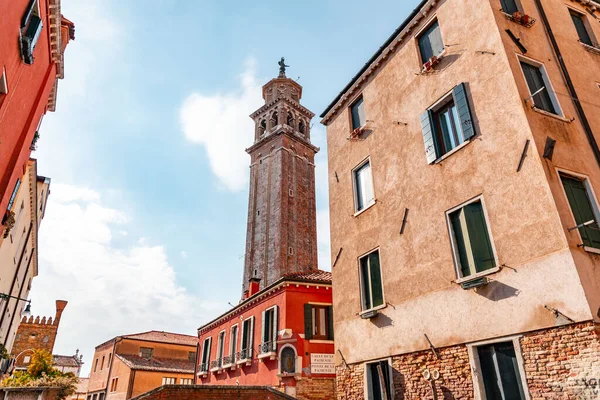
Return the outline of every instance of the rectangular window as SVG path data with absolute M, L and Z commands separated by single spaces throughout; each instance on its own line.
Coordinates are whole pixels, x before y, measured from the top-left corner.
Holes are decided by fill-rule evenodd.
M 559 116 L 559 109 L 557 101 L 551 89 L 547 75 L 544 68 L 541 64 L 537 65 L 521 60 L 520 63 L 531 95 L 533 100 L 534 106 L 539 109 Z
M 23 61 L 27 64 L 32 64 L 34 60 L 33 57 L 33 52 L 41 33 L 43 27 L 43 23 L 40 17 L 38 0 L 31 0 L 22 18 L 21 25 L 21 50 Z
M 225 331 L 221 331 L 218 335 L 217 350 L 217 358 L 216 360 L 219 367 L 222 365 L 222 359 L 224 355 L 224 347 L 225 335 Z
M 13 205 L 15 200 L 21 184 L 21 180 L 19 178 L 16 183 L 8 203 L 7 208 L 9 210 L 11 209 Z
M 391 375 L 391 366 L 388 360 L 384 360 L 380 361 L 367 363 L 365 368 L 367 385 L 367 396 L 368 400 L 391 400 L 393 396 L 393 389 Z
M 445 48 L 444 44 L 442 40 L 441 33 L 438 21 L 436 20 L 433 24 L 422 33 L 418 38 L 418 42 L 421 58 L 422 63 L 424 64 L 432 58 L 432 57 L 441 55 L 444 52 Z
M 103 356 L 102 359 L 100 369 L 101 372 L 104 368 L 105 356 Z
M 235 362 L 235 357 L 238 350 L 237 348 L 238 334 L 238 325 L 234 325 L 231 329 L 230 336 L 230 351 L 229 353 L 231 358 L 232 358 L 231 362 Z
M 308 340 L 333 340 L 333 317 L 332 306 L 304 304 L 304 315 L 305 337 Z
M 590 32 L 588 29 L 584 15 L 573 10 L 570 10 L 570 14 L 573 22 L 575 26 L 580 42 L 585 44 L 589 46 L 595 46 L 591 38 Z
M 162 385 L 172 385 L 176 384 L 176 378 L 172 377 L 163 377 L 162 380 Z
M 240 351 L 240 360 L 252 359 L 253 336 L 254 324 L 254 317 L 244 320 L 242 324 L 242 333 Z
M 115 392 L 117 389 L 118 382 L 118 378 L 113 378 L 111 381 L 111 385 L 110 390 L 111 392 Z
M 206 338 L 203 342 L 202 349 L 202 357 L 201 361 L 200 368 L 199 367 L 200 372 L 204 372 L 208 371 L 209 361 L 210 363 L 210 358 L 211 344 L 212 338 L 208 337 L 210 338 Z
M 260 351 L 262 353 L 267 353 L 272 352 L 276 350 L 277 332 L 278 307 L 276 306 L 265 310 L 262 314 L 262 341 Z
M 375 200 L 374 195 L 373 183 L 370 162 L 371 161 L 367 160 L 353 171 L 353 182 L 355 193 L 355 211 L 359 212 L 373 204 Z
M 359 259 L 360 267 L 360 278 L 361 294 L 362 310 L 365 311 L 375 308 L 384 304 L 383 293 L 383 287 L 379 256 L 379 249 Z
M 141 347 L 140 346 L 139 356 L 142 358 L 147 359 L 151 359 L 153 355 L 153 348 Z
M 516 2 L 516 0 L 500 0 L 501 4 L 502 10 L 504 13 L 512 15 L 513 14 L 520 11 L 518 6 Z
M 427 160 L 430 164 L 434 162 L 439 158 L 450 152 L 475 136 L 475 131 L 472 113 L 467 94 L 467 87 L 465 83 L 458 85 L 453 90 L 425 112 L 421 117 L 422 130 Z
M 2 68 L 2 72 L 0 75 L 0 95 L 8 94 L 8 84 L 5 67 Z M 0 96 L 0 99 L 2 99 L 2 96 Z
M 496 267 L 496 263 L 485 216 L 482 203 L 480 199 L 478 199 L 457 209 L 448 214 L 448 219 L 450 224 L 451 240 L 453 246 L 455 262 L 461 279 Z
M 600 249 L 600 230 L 598 221 L 599 219 L 598 211 L 592 199 L 591 192 L 586 184 L 585 180 L 580 179 L 562 174 L 560 176 L 571 209 L 575 220 L 575 225 L 580 226 L 578 229 L 584 246 L 593 248 Z
M 487 399 L 501 399 L 524 400 L 525 398 L 521 376 L 513 342 L 511 341 L 477 347 L 477 351 L 484 388 Z
M 191 362 L 195 362 L 196 360 L 196 352 L 188 352 L 188 361 Z
M 97 370 L 98 365 L 99 361 L 98 357 L 95 361 L 94 368 L 94 372 L 98 371 Z
M 363 100 L 362 96 L 352 104 L 350 108 L 351 112 L 352 126 L 352 130 L 360 128 L 366 124 L 366 120 Z
M 187 378 L 180 378 L 180 384 L 183 385 L 192 385 L 193 383 L 193 379 Z

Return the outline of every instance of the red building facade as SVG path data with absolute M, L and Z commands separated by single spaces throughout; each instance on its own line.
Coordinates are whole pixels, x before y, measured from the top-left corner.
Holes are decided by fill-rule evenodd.
M 64 78 L 64 66 L 63 61 L 64 51 L 69 41 L 74 39 L 74 25 L 61 15 L 60 0 L 12 0 L 3 4 L 0 16 L 0 215 L 2 219 L 2 231 L 10 228 L 10 214 L 9 203 L 18 189 L 20 179 L 23 175 L 32 150 L 38 137 L 38 130 L 43 116 L 46 112 L 55 110 L 58 79 Z
M 299 104 L 303 88 L 285 75 L 285 64 L 282 58 L 279 76 L 263 86 L 264 106 L 251 115 L 255 123 L 255 142 L 247 151 L 251 156 L 249 205 L 242 301 L 231 310 L 198 329 L 199 344 L 195 383 L 201 385 L 228 385 L 265 386 L 275 388 L 299 399 L 316 400 L 333 399 L 335 381 L 331 273 L 317 270 L 317 256 L 314 158 L 319 149 L 310 143 L 310 122 L 314 114 Z

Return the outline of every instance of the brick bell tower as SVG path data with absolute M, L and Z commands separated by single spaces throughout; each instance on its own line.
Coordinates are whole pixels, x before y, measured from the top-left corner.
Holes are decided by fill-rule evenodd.
M 243 292 L 247 293 L 251 278 L 255 283 L 260 279 L 259 291 L 290 273 L 317 270 L 317 251 L 314 158 L 319 149 L 310 143 L 310 121 L 315 115 L 300 104 L 302 86 L 286 76 L 286 65 L 282 57 L 279 76 L 263 86 L 262 94 L 265 104 L 250 116 L 255 122 L 254 144 L 245 151 L 251 156 L 250 175 L 250 184 Z

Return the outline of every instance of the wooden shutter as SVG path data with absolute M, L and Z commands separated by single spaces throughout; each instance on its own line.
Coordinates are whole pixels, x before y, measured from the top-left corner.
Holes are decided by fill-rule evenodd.
M 253 343 L 254 335 L 254 317 L 251 317 L 250 327 L 249 331 L 248 350 L 248 358 L 252 358 L 253 354 Z
M 305 339 L 307 340 L 311 340 L 313 336 L 312 315 L 312 305 L 308 304 L 304 304 L 304 323 Z
M 372 307 L 376 307 L 383 304 L 383 291 L 382 276 L 381 271 L 378 250 L 367 257 L 369 257 L 370 269 L 371 286 L 372 294 Z
M 465 242 L 465 232 L 463 232 L 463 228 L 460 219 L 460 217 L 462 210 L 458 210 L 449 215 L 450 221 L 458 258 L 459 259 L 455 261 L 459 264 L 460 269 L 461 277 L 466 277 L 472 274 L 469 263 Z
M 24 28 L 28 23 L 34 11 L 36 3 L 36 0 L 30 0 L 29 4 L 22 18 L 21 24 L 21 28 Z
M 496 266 L 490 239 L 484 214 L 482 204 L 479 200 L 475 202 L 467 205 L 464 210 L 470 245 L 475 263 L 476 272 L 481 272 L 495 267 Z
M 580 228 L 579 231 L 584 245 L 589 247 L 600 248 L 600 231 L 598 230 L 598 221 L 594 213 L 588 193 L 584 182 L 570 177 L 561 176 L 569 204 L 575 218 L 575 223 L 578 225 L 592 220 L 596 221 L 594 224 Z
M 267 315 L 266 311 L 263 311 L 262 314 L 262 319 L 261 338 L 261 344 L 265 342 L 266 342 L 266 336 L 265 338 L 266 328 L 266 315 Z M 262 349 L 261 347 L 261 351 L 262 353 Z
M 534 106 L 540 109 L 555 114 L 557 113 L 550 97 L 549 89 L 546 85 L 541 71 L 539 67 L 531 65 L 525 62 L 521 61 L 521 65 L 531 94 L 535 93 L 542 88 L 546 88 L 534 96 L 533 95 Z
M 474 127 L 474 122 L 472 114 L 468 100 L 465 83 L 462 83 L 453 89 L 453 94 L 454 100 L 459 118 L 464 140 L 468 140 L 476 134 Z
M 334 307 L 331 306 L 327 307 L 328 325 L 328 340 L 334 340 L 334 327 L 333 312 L 333 308 Z
M 273 331 L 271 351 L 276 351 L 277 347 L 277 340 L 278 334 L 277 336 L 278 330 L 278 306 L 273 307 L 273 318 L 272 322 L 273 324 L 273 328 L 272 326 Z
M 423 138 L 425 147 L 425 151 L 428 164 L 433 163 L 438 157 L 438 153 L 437 144 L 435 136 L 435 130 L 433 120 L 433 112 L 430 110 L 428 110 L 422 114 L 420 118 L 421 122 Z
M 590 46 L 594 46 L 592 42 L 584 21 L 583 16 L 575 12 L 571 11 L 571 16 L 581 42 Z

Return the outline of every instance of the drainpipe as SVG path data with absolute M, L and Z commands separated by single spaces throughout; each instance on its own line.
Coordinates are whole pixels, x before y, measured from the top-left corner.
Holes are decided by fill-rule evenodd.
M 549 37 L 553 49 L 557 57 L 560 68 L 564 77 L 568 90 L 584 129 L 586 136 L 596 160 L 600 167 L 600 149 L 596 141 L 592 130 L 579 99 L 563 58 L 544 9 L 541 0 L 535 0 L 536 5 L 540 13 L 542 21 Z

